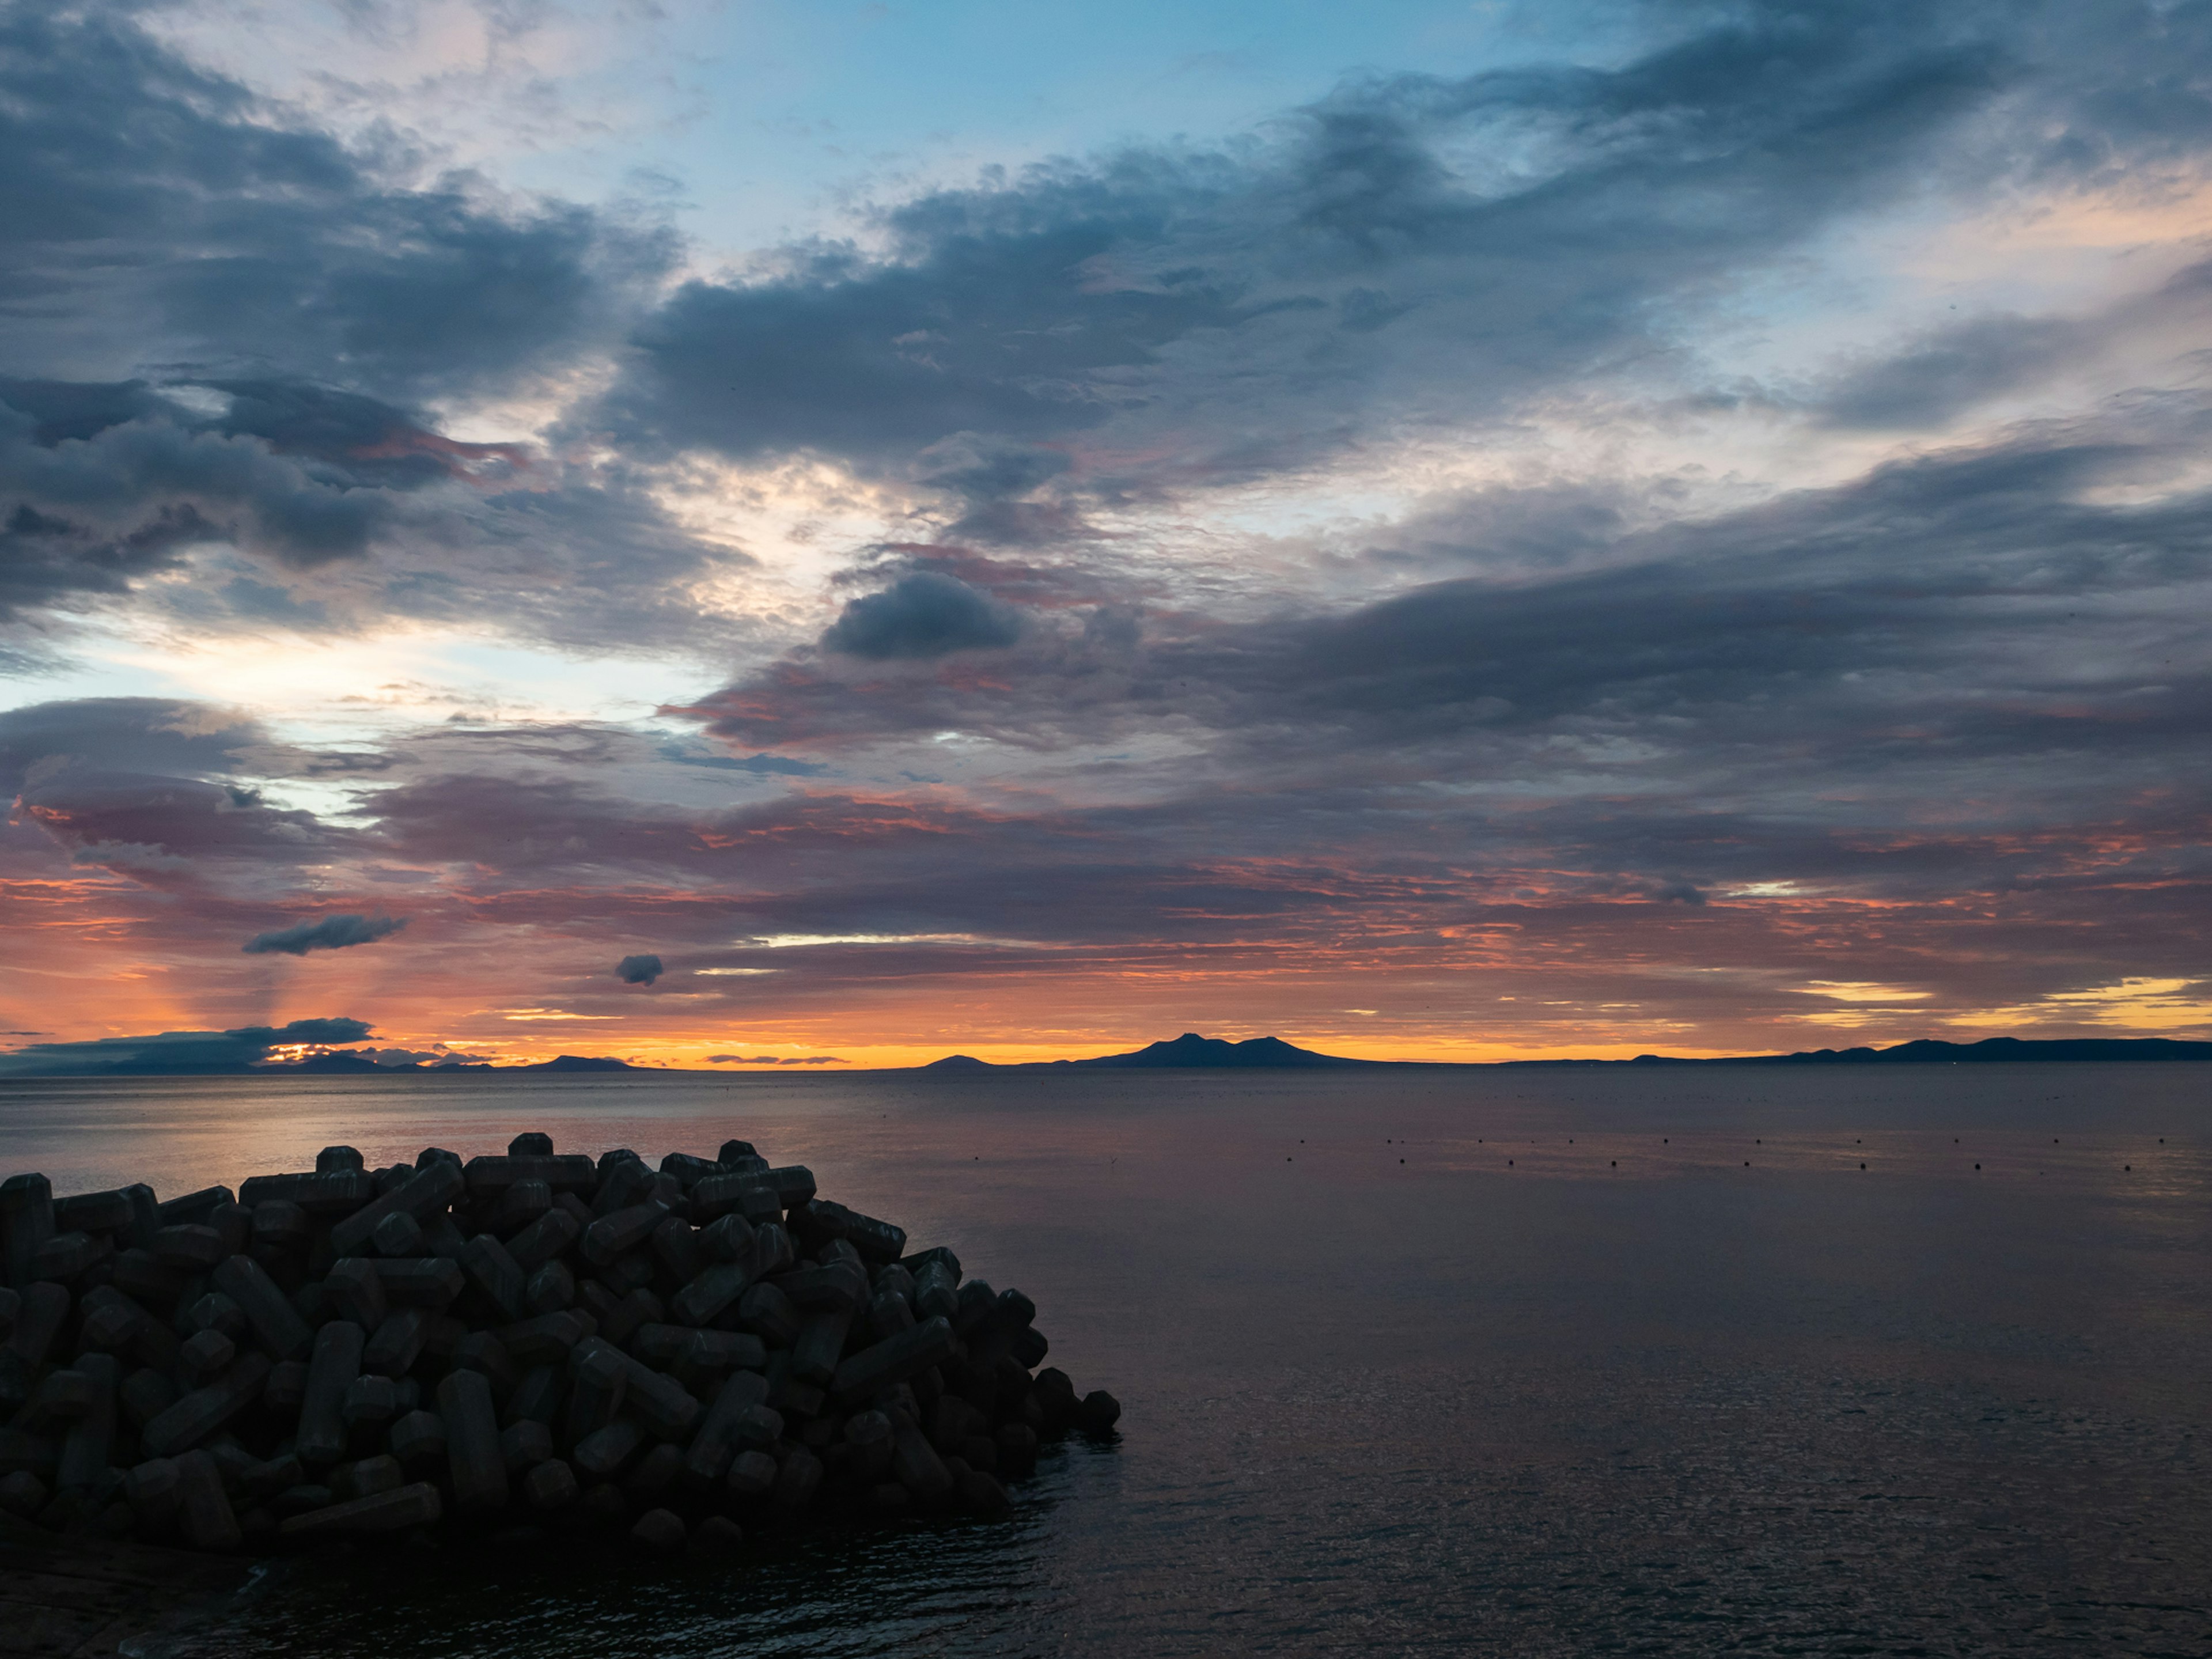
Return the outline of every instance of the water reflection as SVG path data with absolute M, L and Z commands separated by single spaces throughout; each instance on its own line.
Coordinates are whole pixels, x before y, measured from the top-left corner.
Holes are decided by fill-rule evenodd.
M 2196 1067 L 1937 1067 L 1879 1077 L 1497 1073 L 1343 1078 L 340 1079 L 0 1087 L 6 1165 L 44 1168 L 64 1192 L 148 1176 L 166 1193 L 310 1162 L 316 1146 L 343 1139 L 382 1162 L 436 1143 L 470 1154 L 543 1127 L 566 1149 L 709 1150 L 731 1133 L 815 1168 L 827 1192 L 957 1248 L 975 1273 L 1034 1296 L 1057 1364 L 1125 1401 L 1124 1440 L 1051 1458 L 1011 1522 L 814 1534 L 751 1549 L 735 1567 L 647 1567 L 618 1547 L 293 1564 L 179 1651 L 196 1654 L 1347 1653 L 2054 1651 L 2090 1640 L 2119 1653 L 2212 1650 L 2206 1374 L 2212 1370 L 2212 1170 Z

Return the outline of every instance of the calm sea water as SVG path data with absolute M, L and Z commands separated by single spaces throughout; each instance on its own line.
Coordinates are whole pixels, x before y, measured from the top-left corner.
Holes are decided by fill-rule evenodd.
M 956 1248 L 971 1273 L 1034 1297 L 1057 1364 L 1125 1402 L 1121 1437 L 1050 1454 L 1010 1521 L 805 1534 L 714 1567 L 495 1550 L 278 1565 L 234 1607 L 161 1652 L 198 1655 L 1559 1654 L 2212 1655 L 2212 1067 L 1982 1066 L 1840 1073 L 1523 1073 L 936 1078 L 437 1078 L 0 1085 L 0 1166 L 43 1169 L 64 1192 L 149 1178 L 162 1194 L 309 1163 L 319 1146 L 344 1140 L 383 1163 L 436 1144 L 472 1155 L 542 1127 L 566 1151 L 705 1152 L 735 1133 L 816 1170 L 823 1193 Z

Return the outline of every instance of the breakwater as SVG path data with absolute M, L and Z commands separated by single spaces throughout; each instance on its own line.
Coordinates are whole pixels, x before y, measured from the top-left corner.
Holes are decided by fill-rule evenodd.
M 350 1146 L 324 1148 L 313 1170 L 267 1175 L 163 1200 L 146 1184 L 58 1198 L 37 1173 L 1 1182 L 0 1509 L 51 1530 L 223 1551 L 307 1546 L 325 1540 L 483 1532 L 521 1524 L 623 1532 L 653 1551 L 737 1547 L 747 1530 L 800 1523 L 808 1516 L 1002 1511 L 1044 1442 L 1073 1432 L 1111 1434 L 1121 1408 L 1051 1367 L 1030 1298 L 969 1277 L 948 1248 L 909 1251 L 904 1230 L 821 1197 L 805 1166 L 774 1167 L 746 1141 L 727 1140 L 715 1157 L 556 1154 L 549 1136 L 523 1133 L 501 1157 L 425 1149 L 414 1163 L 372 1170 Z

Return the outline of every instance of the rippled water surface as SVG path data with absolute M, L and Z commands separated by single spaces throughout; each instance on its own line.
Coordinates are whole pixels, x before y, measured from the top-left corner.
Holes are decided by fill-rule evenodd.
M 147 1178 L 164 1194 L 310 1162 L 333 1140 L 386 1163 L 434 1143 L 471 1155 L 541 1127 L 566 1151 L 705 1152 L 734 1133 L 816 1170 L 823 1193 L 957 1249 L 970 1273 L 1034 1297 L 1057 1364 L 1125 1402 L 1121 1437 L 1049 1455 L 1011 1522 L 815 1534 L 753 1546 L 730 1565 L 645 1566 L 623 1553 L 500 1547 L 281 1564 L 178 1655 L 705 1655 L 1380 1653 L 2212 1654 L 2212 1066 L 1887 1067 L 1877 1073 L 1592 1072 L 935 1078 L 465 1077 L 0 1085 L 0 1164 L 45 1170 L 60 1193 Z

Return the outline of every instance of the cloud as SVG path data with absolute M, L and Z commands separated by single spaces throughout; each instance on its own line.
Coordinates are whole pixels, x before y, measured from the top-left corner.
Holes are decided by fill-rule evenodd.
M 679 765 L 763 775 L 811 776 L 822 775 L 830 769 L 827 766 L 792 757 L 763 754 L 738 757 L 697 751 L 681 743 L 663 744 L 658 751 L 661 757 Z
M 1925 986 L 1924 1018 L 2197 1018 L 2197 993 L 2087 1004 L 2067 988 L 2190 978 L 2212 896 L 2202 766 L 2212 532 L 2196 351 L 2208 288 L 2186 216 L 2212 144 L 2207 17 L 2183 8 L 1754 4 L 1653 14 L 1635 46 L 1460 74 L 1365 74 L 1218 145 L 1150 142 L 886 195 L 813 237 L 713 262 L 635 214 L 501 191 L 374 134 L 354 146 L 184 60 L 119 8 L 0 16 L 0 602 L 21 660 L 105 630 L 91 672 L 227 686 L 225 651 L 281 663 L 298 635 L 353 641 L 362 705 L 286 707 L 283 730 L 345 730 L 318 753 L 218 704 L 149 698 L 52 701 L 0 714 L 0 899 L 33 982 L 144 999 L 132 1025 L 266 1018 L 267 968 L 230 950 L 273 916 L 410 910 L 441 942 L 386 987 L 414 1053 L 434 1030 L 489 1046 L 556 1020 L 626 1022 L 626 1031 L 768 1029 L 823 1048 L 954 1000 L 1011 1028 L 1288 1007 L 1486 1031 L 1504 996 L 1562 1024 L 1795 1020 L 1809 983 Z M 421 652 L 473 686 L 516 639 L 623 662 L 574 683 L 672 710 L 632 725 L 559 714 L 571 677 L 517 670 L 526 695 L 410 725 Z M 639 1000 L 605 943 L 641 937 L 681 964 L 681 990 Z M 52 1031 L 123 1029 L 106 1001 L 5 1016 Z
M 33 703 L 0 712 L 0 796 L 15 796 L 34 768 L 46 776 L 76 766 L 207 777 L 253 771 L 257 757 L 272 756 L 276 747 L 257 720 L 203 702 L 144 697 L 108 697 Z
M 347 914 L 327 915 L 317 921 L 300 922 L 286 928 L 262 933 L 249 939 L 241 948 L 246 954 L 279 953 L 301 957 L 315 950 L 334 950 L 379 941 L 400 931 L 407 926 L 405 919 Z
M 229 1074 L 248 1071 L 281 1045 L 347 1045 L 368 1038 L 373 1028 L 360 1020 L 344 1018 L 296 1019 L 282 1027 L 253 1026 L 228 1030 L 182 1030 L 143 1036 L 106 1038 L 82 1042 L 41 1043 L 0 1054 L 0 1076 L 50 1076 Z
M 307 568 L 362 555 L 397 516 L 391 493 L 316 471 L 256 438 L 198 429 L 175 422 L 135 420 L 107 428 L 91 437 L 43 446 L 31 441 L 30 420 L 11 406 L 0 407 L 0 494 L 21 501 L 9 528 L 50 565 L 74 542 L 76 560 L 121 567 L 123 574 L 139 574 L 188 542 L 229 540 L 288 565 Z
M 137 598 L 189 629 L 254 627 L 272 621 L 308 632 L 334 631 L 378 613 L 479 625 L 489 614 L 510 633 L 591 648 L 730 634 L 732 622 L 705 617 L 685 590 L 706 574 L 746 569 L 750 556 L 684 528 L 637 474 L 617 461 L 549 463 L 520 445 L 456 442 L 422 416 L 368 397 L 267 378 L 259 380 L 173 382 L 159 394 L 146 386 L 0 380 L 0 624 L 31 627 L 46 610 L 70 611 Z M 187 391 L 222 392 L 222 413 L 177 400 Z M 196 564 L 207 579 L 190 583 L 152 581 Z
M 165 868 L 181 872 L 226 865 L 275 868 L 327 864 L 361 845 L 357 836 L 325 823 L 309 811 L 270 805 L 250 788 L 192 779 L 71 767 L 27 782 L 20 799 L 23 816 L 82 862 L 134 869 L 151 877 Z
M 86 596 L 117 596 L 128 592 L 133 580 L 174 567 L 183 547 L 217 533 L 188 505 L 162 503 L 127 528 L 109 531 L 40 510 L 20 501 L 0 525 L 0 623 L 10 623 L 37 608 Z
M 58 607 L 66 614 L 141 598 L 149 582 L 234 548 L 261 562 L 282 587 L 321 572 L 322 592 L 343 588 L 340 611 L 380 602 L 397 614 L 482 622 L 571 641 L 704 628 L 671 589 L 708 565 L 742 567 L 735 550 L 675 523 L 619 459 L 550 462 L 530 444 L 456 441 L 441 431 L 427 409 L 551 391 L 611 344 L 657 291 L 680 245 L 665 228 L 627 210 L 605 211 L 495 190 L 480 177 L 422 176 L 418 158 L 388 136 L 351 149 L 241 87 L 186 63 L 118 7 L 66 11 L 18 7 L 0 15 L 0 149 L 24 164 L 10 169 L 0 201 L 11 230 L 0 254 L 0 620 L 24 637 Z M 267 576 L 150 590 L 198 624 L 258 619 L 271 593 Z M 344 624 L 316 611 L 321 595 L 307 582 L 291 614 L 312 628 Z M 342 579 L 377 556 L 393 565 Z
M 1975 317 L 1925 334 L 1893 354 L 1869 357 L 1848 369 L 1817 394 L 1815 407 L 1826 423 L 1845 428 L 1924 430 L 2002 397 L 2034 392 L 2067 374 L 2108 368 L 2131 350 L 2145 355 L 2201 338 L 2212 318 L 2212 263 L 2190 264 L 2146 294 L 2130 294 L 2097 310 L 2078 315 L 2025 315 L 2006 313 Z
M 2156 619 L 2202 585 L 2212 502 L 2189 483 L 2191 416 L 2169 406 L 2147 424 L 2129 416 L 2026 427 L 1996 442 L 1899 460 L 1835 488 L 1803 490 L 1735 512 L 1590 540 L 1565 570 L 1438 581 L 1346 611 L 1170 628 L 1154 617 L 1140 639 L 1111 650 L 1072 631 L 1033 630 L 987 680 L 942 672 L 925 660 L 851 676 L 799 654 L 692 707 L 713 735 L 755 748 L 890 744 L 950 731 L 1044 750 L 1121 741 L 1169 721 L 1243 764 L 1326 751 L 1340 777 L 1417 750 L 1535 765 L 1538 745 L 1618 741 L 1620 760 L 1765 772 L 1797 756 L 1852 773 L 1934 751 L 1887 732 L 1894 722 L 1948 744 L 2026 756 L 2039 743 L 2070 744 L 2101 709 L 2110 743 L 2162 744 L 2179 737 L 2202 659 Z M 2147 679 L 2122 611 L 2162 632 L 2160 672 Z M 1449 537 L 1442 510 L 1426 533 Z
M 616 967 L 616 976 L 626 984 L 652 986 L 664 972 L 663 962 L 657 954 L 626 955 Z
M 230 82 L 184 63 L 119 9 L 12 8 L 0 21 L 0 150 L 31 161 L 12 170 L 3 204 L 11 229 L 0 267 L 0 356 L 20 373 L 90 380 L 148 359 L 222 366 L 217 374 L 276 363 L 335 370 L 363 392 L 409 398 L 511 380 L 556 366 L 616 320 L 625 294 L 666 268 L 672 240 L 566 204 L 506 199 L 466 174 L 412 182 L 404 152 L 350 149 Z
M 749 1056 L 735 1054 L 717 1054 L 708 1056 L 708 1063 L 723 1064 L 804 1066 L 851 1063 L 841 1057 L 826 1055 L 796 1057 L 781 1057 L 771 1054 Z
M 1047 540 L 1066 533 L 1071 501 L 1159 495 L 1300 470 L 1399 420 L 1492 422 L 1574 380 L 1630 384 L 1680 356 L 1680 331 L 1732 279 L 1782 254 L 1917 167 L 1939 136 L 1990 106 L 2006 82 L 1999 30 L 1885 8 L 1753 6 L 1701 15 L 1666 46 L 1612 68 L 1546 64 L 1451 76 L 1357 76 L 1242 144 L 1212 149 L 1134 145 L 1096 158 L 1054 161 L 972 189 L 940 189 L 878 209 L 860 242 L 819 240 L 777 251 L 738 277 L 686 282 L 636 327 L 623 374 L 592 419 L 638 452 L 835 455 L 865 471 L 919 477 L 957 499 L 963 532 L 981 538 Z M 979 459 L 933 465 L 946 445 Z
M 853 599 L 820 639 L 823 648 L 870 660 L 933 658 L 958 651 L 1005 647 L 1016 643 L 1021 634 L 1020 616 L 1009 606 L 952 577 L 930 571 L 919 571 L 902 576 L 886 590 Z

